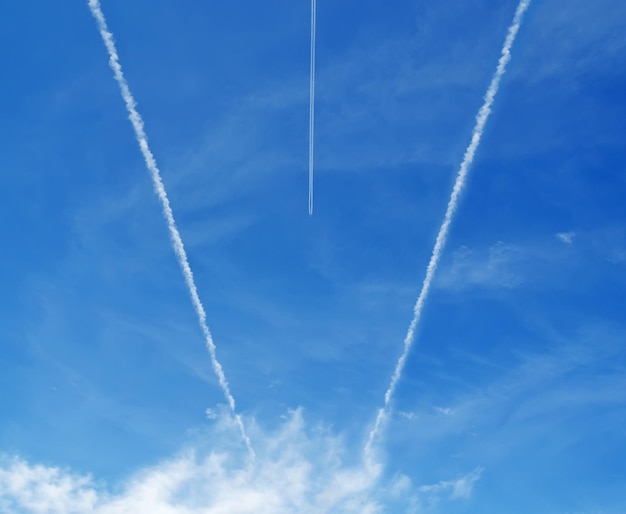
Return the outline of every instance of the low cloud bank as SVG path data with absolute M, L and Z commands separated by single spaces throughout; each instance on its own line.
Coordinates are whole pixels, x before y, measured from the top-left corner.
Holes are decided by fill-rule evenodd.
M 388 479 L 382 479 L 382 463 L 370 462 L 366 465 L 350 456 L 345 439 L 320 426 L 307 429 L 300 409 L 290 412 L 281 426 L 271 434 L 264 433 L 252 422 L 253 436 L 259 451 L 255 462 L 250 461 L 246 450 L 237 440 L 236 422 L 227 410 L 217 413 L 214 425 L 206 435 L 198 438 L 229 449 L 225 451 L 207 451 L 201 448 L 203 443 L 195 444 L 171 458 L 138 471 L 114 489 L 116 494 L 91 476 L 79 475 L 63 469 L 29 463 L 18 457 L 4 457 L 0 459 L 0 511 L 6 513 L 59 514 L 135 514 L 140 511 L 155 514 L 211 514 L 352 513 L 364 514 L 393 511 L 418 512 L 432 504 L 434 495 L 444 500 L 468 497 L 478 476 L 458 479 L 463 482 L 463 495 L 453 481 L 433 486 L 414 486 L 408 477 L 399 474 Z

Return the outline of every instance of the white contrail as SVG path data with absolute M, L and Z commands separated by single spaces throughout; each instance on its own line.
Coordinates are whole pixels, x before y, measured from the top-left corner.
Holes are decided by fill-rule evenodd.
M 442 225 L 439 230 L 420 293 L 414 307 L 414 315 L 404 341 L 404 349 L 397 363 L 384 397 L 383 407 L 379 409 L 374 426 L 370 433 L 364 449 L 365 458 L 369 460 L 373 443 L 387 415 L 392 397 L 404 368 L 409 352 L 414 341 L 415 331 L 421 317 L 422 310 L 430 289 L 448 234 L 451 222 L 457 207 L 458 200 L 465 183 L 469 168 L 473 161 L 492 107 L 493 102 L 498 90 L 501 79 L 511 58 L 510 52 L 521 24 L 525 12 L 530 4 L 531 0 L 521 0 L 516 10 L 513 21 L 509 29 L 504 43 L 496 70 L 484 98 L 484 102 L 477 115 L 470 143 L 465 152 L 448 204 Z
M 255 454 L 241 418 L 236 411 L 235 400 L 230 391 L 223 369 L 216 356 L 216 348 L 206 321 L 206 314 L 198 294 L 193 275 L 181 237 L 176 225 L 171 206 L 154 157 L 149 147 L 143 121 L 136 108 L 136 103 L 124 76 L 114 41 L 113 35 L 108 29 L 104 15 L 101 9 L 99 0 L 89 0 L 88 3 L 92 14 L 97 22 L 100 33 L 109 55 L 109 64 L 121 91 L 139 146 L 144 158 L 146 166 L 150 172 L 154 188 L 162 206 L 162 212 L 167 224 L 173 248 L 182 271 L 210 356 L 211 362 L 231 411 L 235 419 L 248 450 L 254 460 Z
M 310 61 L 310 103 L 309 136 L 309 186 L 308 209 L 310 217 L 313 213 L 313 182 L 314 132 L 314 110 L 315 88 L 315 58 L 316 36 L 316 0 L 311 0 L 311 38 Z

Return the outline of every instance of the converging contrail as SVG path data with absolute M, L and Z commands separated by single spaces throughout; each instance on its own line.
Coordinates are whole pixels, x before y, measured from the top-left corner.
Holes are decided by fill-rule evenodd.
M 100 34 L 103 40 L 109 55 L 109 63 L 119 87 L 141 151 L 145 161 L 146 166 L 150 172 L 154 188 L 162 206 L 162 212 L 167 224 L 172 245 L 186 283 L 210 355 L 211 363 L 227 402 L 239 428 L 244 441 L 251 457 L 255 459 L 255 453 L 240 416 L 236 411 L 235 399 L 231 393 L 223 369 L 216 356 L 216 348 L 206 321 L 206 314 L 198 294 L 194 278 L 180 234 L 177 228 L 168 197 L 155 159 L 149 147 L 143 120 L 136 108 L 136 103 L 123 73 L 114 41 L 113 35 L 109 30 L 98 0 L 89 0 L 88 3 L 92 14 L 97 22 Z
M 439 230 L 420 293 L 414 307 L 414 315 L 404 341 L 404 349 L 397 363 L 384 397 L 383 407 L 379 409 L 374 426 L 370 433 L 364 449 L 364 453 L 367 460 L 371 460 L 371 452 L 373 443 L 380 430 L 389 410 L 391 400 L 403 371 L 409 352 L 414 341 L 416 328 L 420 320 L 423 307 L 427 298 L 448 235 L 451 222 L 456 210 L 459 197 L 465 184 L 468 171 L 473 161 L 491 111 L 492 104 L 497 93 L 501 79 L 511 58 L 510 52 L 525 13 L 530 4 L 531 0 L 521 0 L 516 10 L 513 21 L 509 28 L 496 69 L 484 98 L 484 102 L 477 115 L 470 143 L 466 150 L 450 197 L 442 224 Z
M 315 89 L 315 58 L 316 36 L 316 0 L 311 0 L 311 38 L 310 61 L 310 103 L 309 136 L 309 186 L 308 207 L 309 215 L 313 215 L 313 188 L 314 136 L 314 111 Z

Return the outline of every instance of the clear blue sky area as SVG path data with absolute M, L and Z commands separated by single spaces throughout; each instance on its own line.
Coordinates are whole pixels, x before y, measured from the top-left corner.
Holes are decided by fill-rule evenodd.
M 11 514 L 407 513 L 622 514 L 626 511 L 626 8 L 624 0 L 533 0 L 523 20 L 469 176 L 387 420 L 375 443 L 375 459 L 364 460 L 363 449 L 398 359 L 453 184 L 517 6 L 516 0 L 401 0 L 317 1 L 314 212 L 307 213 L 309 101 L 310 3 L 305 1 L 100 0 L 165 185 L 227 380 L 257 457 L 252 463 L 216 378 L 150 179 L 87 1 L 4 1 L 0 6 L 0 242 L 0 512 Z

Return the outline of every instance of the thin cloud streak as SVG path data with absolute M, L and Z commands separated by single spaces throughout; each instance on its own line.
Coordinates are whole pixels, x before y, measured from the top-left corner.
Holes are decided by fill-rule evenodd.
M 370 461 L 373 444 L 388 414 L 391 400 L 403 371 L 409 353 L 415 338 L 415 331 L 418 324 L 443 250 L 447 239 L 451 223 L 456 210 L 459 198 L 465 184 L 469 169 L 473 161 L 484 131 L 485 126 L 491 112 L 492 105 L 499 88 L 500 82 L 511 56 L 511 49 L 520 27 L 524 15 L 532 0 L 521 0 L 516 10 L 513 21 L 508 30 L 496 70 L 484 98 L 484 102 L 476 117 L 476 123 L 473 130 L 471 141 L 465 152 L 448 204 L 442 225 L 439 230 L 420 293 L 414 307 L 414 315 L 404 341 L 404 349 L 396 365 L 384 397 L 384 404 L 378 411 L 374 426 L 370 432 L 364 450 L 365 459 Z
M 109 55 L 109 64 L 120 89 L 141 151 L 153 182 L 154 189 L 162 205 L 162 212 L 168 226 L 171 242 L 182 272 L 209 352 L 211 363 L 225 397 L 235 419 L 250 455 L 254 460 L 255 454 L 240 416 L 236 411 L 235 400 L 231 392 L 222 367 L 216 356 L 216 348 L 207 324 L 205 311 L 198 294 L 197 289 L 180 233 L 177 228 L 168 197 L 155 159 L 149 147 L 143 120 L 136 108 L 136 103 L 124 76 L 112 33 L 109 30 L 98 0 L 88 0 L 89 8 L 98 25 L 99 31 Z
M 309 162 L 308 160 L 309 182 L 308 211 L 311 217 L 313 213 L 313 175 L 314 171 L 313 167 L 314 163 L 314 113 L 315 91 L 315 58 L 316 36 L 316 0 L 311 0 L 311 38 L 310 61 L 310 84 L 309 141 Z

